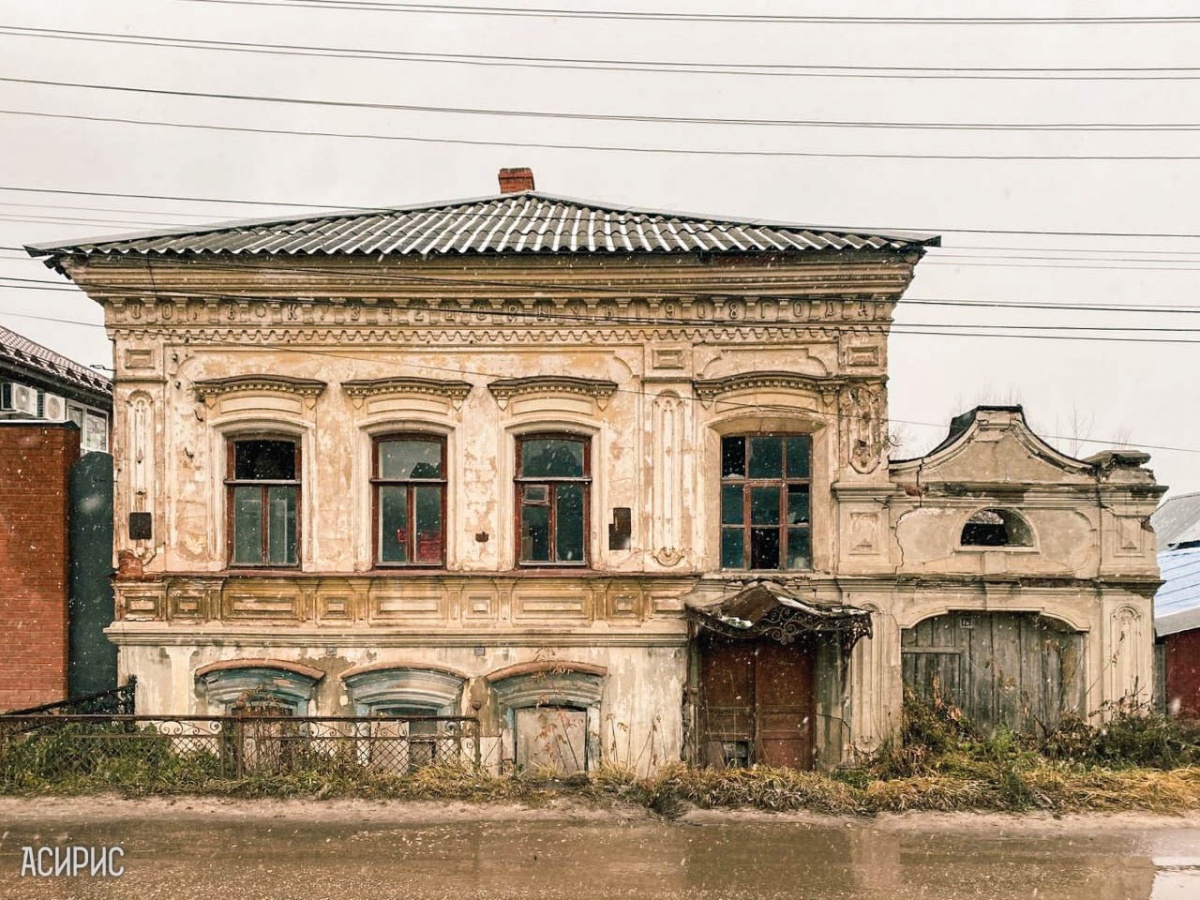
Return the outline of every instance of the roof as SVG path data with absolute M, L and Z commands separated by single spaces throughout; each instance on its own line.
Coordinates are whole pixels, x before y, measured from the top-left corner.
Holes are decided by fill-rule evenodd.
M 65 384 L 93 393 L 111 396 L 112 388 L 110 380 L 96 371 L 73 361 L 0 325 L 0 367 L 30 372 L 56 384 Z
M 1164 582 L 1155 595 L 1154 602 L 1155 630 L 1160 637 L 1200 627 L 1200 546 L 1159 552 L 1158 559 L 1162 577 Z
M 1157 535 L 1158 549 L 1162 551 L 1176 545 L 1200 541 L 1200 493 L 1192 493 L 1172 497 L 1159 506 L 1151 516 L 1151 523 Z
M 739 253 L 842 250 L 905 251 L 941 243 L 937 235 L 902 232 L 857 232 L 820 227 L 723 218 L 615 206 L 531 191 L 400 208 L 343 211 L 295 218 L 230 222 L 200 228 L 120 235 L 66 243 L 31 245 L 25 249 L 33 256 L 57 256 L 70 253 L 113 255 L 284 255 L 301 256 L 361 254 L 405 255 L 603 253 Z

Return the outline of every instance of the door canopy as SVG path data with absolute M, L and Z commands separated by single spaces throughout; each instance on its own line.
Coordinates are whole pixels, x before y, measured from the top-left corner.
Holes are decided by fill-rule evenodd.
M 737 639 L 754 639 L 764 637 L 788 645 L 805 635 L 827 635 L 839 638 L 847 651 L 862 637 L 870 637 L 873 631 L 870 611 L 848 605 L 832 604 L 802 599 L 773 582 L 757 581 L 725 596 L 717 602 L 703 605 L 689 601 L 687 607 L 689 619 L 701 627 L 724 636 Z

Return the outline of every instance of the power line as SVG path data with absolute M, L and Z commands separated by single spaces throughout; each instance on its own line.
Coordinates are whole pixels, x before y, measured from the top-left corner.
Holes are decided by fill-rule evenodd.
M 709 149 L 693 147 L 635 147 L 631 146 L 427 137 L 408 135 L 386 135 L 367 133 L 265 128 L 245 126 L 209 125 L 113 117 L 0 109 L 0 114 L 28 117 L 233 133 L 266 134 L 302 137 L 332 138 L 445 145 L 649 154 L 665 154 L 689 156 L 718 156 L 762 158 L 922 159 L 929 160 L 1004 161 L 1200 161 L 1200 154 L 960 154 L 860 152 L 832 152 L 743 149 Z
M 107 197 L 126 199 L 143 199 L 203 203 L 261 206 L 286 206 L 316 210 L 367 209 L 366 207 L 344 207 L 271 200 L 251 200 L 227 198 L 208 198 L 168 195 L 121 192 L 108 192 L 51 188 L 38 188 L 23 186 L 2 185 L 0 191 L 61 194 L 65 195 Z
M 457 15 L 489 17 L 546 18 L 597 20 L 770 24 L 909 25 L 1129 25 L 1200 24 L 1198 16 L 1124 16 L 1032 17 L 862 16 L 707 13 L 683 13 L 656 11 L 584 10 L 565 8 L 483 7 L 428 3 L 389 3 L 376 0 L 206 0 L 175 0 L 184 2 L 271 7 Z
M 1003 122 L 983 123 L 744 118 L 583 113 L 544 110 L 438 106 L 359 101 L 348 101 L 139 87 L 0 76 L 0 82 L 87 90 L 197 99 L 213 99 L 229 101 L 384 111 L 414 112 L 424 114 L 602 122 L 685 125 L 898 130 L 1074 132 L 1187 132 L 1200 130 L 1200 123 L 1033 123 Z
M 864 232 L 911 231 L 939 233 L 1016 236 L 1020 235 L 1080 237 L 1200 239 L 1200 233 L 1113 231 L 1094 231 L 978 228 L 917 226 L 908 225 L 830 226 L 813 224 L 794 226 L 818 230 L 858 233 Z M 142 199 L 176 201 L 180 202 L 264 206 L 287 206 L 333 212 L 385 212 L 389 207 L 376 206 L 312 204 L 278 200 L 250 200 L 230 198 L 156 194 L 0 185 L 0 191 L 61 194 L 75 196 L 108 197 L 123 199 Z M 430 207 L 450 205 L 454 200 L 430 202 Z M 1152 252 L 1179 253 L 1200 251 L 1146 251 L 1128 250 L 1124 252 Z M 672 215 L 667 211 L 663 211 L 663 215 Z
M 6 26 L 0 26 L 0 35 L 127 45 L 258 54 L 262 55 L 462 65 L 471 66 L 619 72 L 657 72 L 675 74 L 717 74 L 725 76 L 950 80 L 1089 81 L 1193 80 L 1200 77 L 1200 67 L 1186 66 L 1115 67 L 1013 67 L 806 65 L 771 63 L 724 63 L 651 60 L 549 57 L 419 52 L 217 40 Z

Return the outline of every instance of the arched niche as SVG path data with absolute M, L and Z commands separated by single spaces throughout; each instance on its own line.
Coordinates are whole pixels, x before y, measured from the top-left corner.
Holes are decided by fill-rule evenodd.
M 284 711 L 296 716 L 309 714 L 316 687 L 325 675 L 321 670 L 303 664 L 273 659 L 233 659 L 209 664 L 196 670 L 195 677 L 198 684 L 207 697 L 210 706 L 220 707 L 227 712 L 232 712 L 242 700 L 242 707 L 251 711 L 269 708 L 273 711 Z

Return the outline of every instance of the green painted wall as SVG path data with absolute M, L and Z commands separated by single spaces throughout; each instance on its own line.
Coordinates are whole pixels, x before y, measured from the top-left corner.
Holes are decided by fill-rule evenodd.
M 71 697 L 117 688 L 117 649 L 103 633 L 103 629 L 112 623 L 114 611 L 113 574 L 113 456 L 93 451 L 84 455 L 72 468 L 70 482 L 70 579 L 68 688 Z

